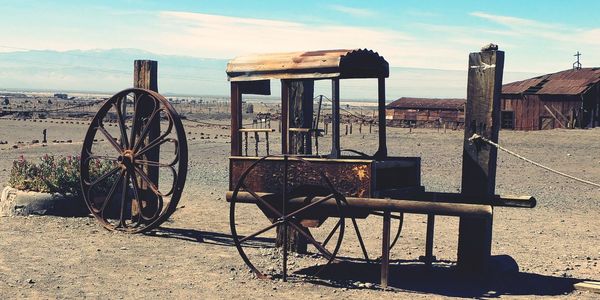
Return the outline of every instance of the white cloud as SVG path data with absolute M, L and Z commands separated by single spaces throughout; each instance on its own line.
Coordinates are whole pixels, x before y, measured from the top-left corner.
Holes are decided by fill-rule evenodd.
M 400 31 L 377 28 L 346 26 L 338 26 L 326 24 L 307 24 L 294 22 L 224 16 L 174 11 L 160 12 L 160 31 L 151 37 L 155 45 L 160 47 L 162 53 L 175 53 L 202 57 L 229 58 L 244 54 L 307 50 L 368 48 L 377 51 L 387 59 L 391 65 L 399 66 L 455 69 L 463 67 L 467 52 L 437 45 L 433 42 L 421 41 L 410 35 Z M 460 60 L 453 59 L 460 53 Z
M 351 7 L 340 5 L 331 5 L 329 6 L 332 10 L 340 12 L 356 17 L 371 17 L 376 15 L 377 14 L 373 11 L 368 9 Z

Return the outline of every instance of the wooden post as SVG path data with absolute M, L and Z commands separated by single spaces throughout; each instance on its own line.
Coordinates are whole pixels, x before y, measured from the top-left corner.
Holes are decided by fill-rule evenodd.
M 481 196 L 481 204 L 490 204 L 483 201 L 495 193 L 495 184 L 497 156 L 497 149 L 479 141 L 471 142 L 467 139 L 476 133 L 497 143 L 500 125 L 500 101 L 504 61 L 504 52 L 492 50 L 469 54 L 467 101 L 465 111 L 465 128 L 463 154 L 462 181 L 462 194 L 468 196 Z M 468 272 L 486 272 L 491 253 L 492 233 L 492 216 L 488 219 L 477 219 L 461 216 L 459 226 L 458 253 L 458 268 Z
M 381 287 L 386 288 L 388 287 L 389 268 L 389 264 L 390 248 L 389 250 L 390 242 L 390 236 L 391 214 L 387 209 L 384 213 L 383 217 L 382 240 L 382 251 L 381 268 L 380 281 Z
M 340 106 L 340 83 L 338 78 L 332 80 L 332 117 L 331 121 L 332 131 L 332 148 L 331 152 L 330 157 L 335 159 L 339 158 L 341 154 L 340 139 L 340 112 L 339 114 Z
M 289 133 L 288 128 L 312 128 L 313 116 L 313 104 L 314 80 L 282 80 L 282 120 L 286 125 L 281 137 L 285 136 L 288 142 L 287 153 L 292 154 L 312 154 L 310 135 L 307 134 L 305 139 L 303 133 Z M 308 241 L 299 232 L 293 228 L 283 228 L 287 225 L 277 226 L 277 231 L 276 246 L 287 246 L 289 250 L 299 253 L 306 253 Z M 288 243 L 284 243 L 286 235 Z
M 242 124 L 242 92 L 241 94 L 239 83 L 235 82 L 231 82 L 231 96 L 230 100 L 231 112 L 231 127 L 230 131 L 231 137 L 231 156 L 238 156 L 242 155 L 242 137 L 240 131 Z
M 298 128 L 313 128 L 313 104 L 314 80 L 290 80 L 287 85 L 288 92 L 289 114 L 288 120 L 289 127 Z M 289 133 L 289 154 L 312 154 L 312 142 L 309 134 L 305 135 L 299 132 Z M 306 140 L 302 137 L 306 136 Z
M 150 60 L 134 60 L 134 88 L 140 88 L 147 89 L 158 92 L 158 82 L 157 78 L 158 62 Z M 135 118 L 140 121 L 151 116 L 155 107 L 154 99 L 148 97 L 138 98 L 134 99 Z M 140 198 L 144 201 L 142 210 L 147 210 L 152 212 L 157 209 L 158 201 L 157 196 L 143 180 L 139 179 L 138 182 L 141 192 Z M 160 118 L 155 118 L 151 124 L 146 124 L 149 128 L 147 137 L 143 143 L 148 144 L 160 136 Z M 146 173 L 149 179 L 159 188 L 159 168 L 155 166 L 149 166 L 147 165 L 142 168 Z M 143 160 L 159 162 L 160 147 L 155 147 L 143 154 Z M 143 126 L 139 126 L 134 135 L 140 135 L 143 130 Z
M 381 159 L 386 158 L 388 153 L 387 151 L 386 136 L 386 115 L 385 117 L 386 110 L 385 103 L 386 99 L 385 92 L 385 78 L 381 77 L 383 78 L 378 78 L 378 133 L 379 147 L 375 155 L 376 158 Z

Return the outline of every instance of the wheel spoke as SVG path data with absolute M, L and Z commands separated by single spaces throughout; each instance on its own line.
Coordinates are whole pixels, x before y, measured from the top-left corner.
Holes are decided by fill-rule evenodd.
M 336 196 L 333 194 L 331 194 L 317 201 L 311 203 L 285 216 L 285 218 L 290 218 L 295 216 L 309 209 L 334 197 Z
M 305 229 L 302 229 L 303 227 L 292 220 L 288 220 L 287 224 L 288 223 L 304 236 L 305 236 L 308 241 L 323 254 L 329 257 L 333 256 L 332 255 L 332 254 L 319 243 L 309 234 L 305 232 Z
M 323 240 L 322 246 L 325 247 L 326 247 L 327 244 L 333 236 L 341 224 L 341 220 L 340 218 L 334 227 L 330 232 L 324 241 Z
M 137 181 L 137 177 L 135 175 L 135 171 L 133 175 L 132 173 L 132 184 L 134 188 L 134 196 L 136 197 L 136 201 L 138 206 L 139 213 L 141 217 L 142 218 L 147 221 L 151 220 L 157 217 L 161 210 L 163 205 L 162 201 L 162 197 L 161 197 L 157 195 L 157 208 L 152 216 L 150 217 L 144 216 L 142 208 L 143 208 L 142 203 L 140 196 L 140 192 L 141 190 Z
M 135 175 L 135 172 L 134 172 L 130 174 L 130 179 L 132 183 L 133 189 L 133 195 L 136 202 L 136 204 L 138 208 L 138 217 L 136 222 L 135 223 L 134 227 L 138 227 L 143 219 L 146 220 L 143 215 L 142 210 L 142 206 L 139 194 L 139 189 L 137 183 L 137 179 Z M 132 222 L 134 213 L 132 210 Z
M 143 141 L 148 134 L 151 127 L 151 123 L 159 111 L 164 111 L 164 109 L 161 109 L 154 111 L 150 118 L 146 124 L 144 130 L 136 142 L 134 147 L 132 151 L 137 152 L 143 144 Z M 171 133 L 173 126 L 173 122 L 170 115 L 166 114 L 167 118 L 169 122 L 167 128 L 164 133 L 157 138 L 150 142 L 145 148 L 149 148 L 151 144 L 154 148 L 155 147 L 154 143 L 160 142 L 162 140 Z M 142 151 L 144 152 L 148 150 Z
M 178 149 L 178 144 L 177 140 L 170 138 L 165 138 L 168 134 L 168 133 L 162 135 L 154 140 L 146 146 L 140 150 L 136 149 L 134 149 L 135 153 L 136 153 L 136 157 L 143 155 L 146 152 L 150 150 L 167 142 L 173 142 L 176 146 L 176 152 Z
M 114 174 L 119 170 L 120 170 L 120 167 L 117 166 L 101 176 L 92 182 L 90 183 L 84 179 L 84 183 L 88 185 L 90 189 L 94 187 L 95 185 L 104 180 L 110 176 Z
M 119 227 L 123 228 L 127 228 L 127 226 L 124 219 L 125 217 L 125 206 L 127 197 L 128 187 L 128 182 L 130 177 L 129 172 L 126 172 L 125 179 L 124 177 L 122 188 L 122 192 L 120 206 L 120 212 Z
M 121 106 L 122 101 L 126 101 L 126 96 L 123 98 L 119 98 L 122 100 L 115 103 L 113 103 L 113 107 L 115 108 L 119 125 L 119 126 L 121 133 L 121 142 L 123 147 L 127 149 L 129 148 L 129 143 L 126 131 L 124 116 L 122 115 Z
M 368 262 L 366 263 L 370 263 L 370 259 L 369 259 L 367 251 L 363 241 L 362 236 L 359 229 L 358 225 L 355 218 L 352 217 L 351 220 L 353 224 L 354 229 L 356 233 L 358 241 L 366 261 Z
M 390 245 L 390 249 L 392 249 L 395 245 L 399 239 L 402 231 L 404 216 L 405 215 L 401 212 L 398 217 L 399 223 L 397 232 L 391 244 Z
M 134 113 L 132 119 L 132 128 L 130 132 L 130 137 L 129 145 L 134 145 L 135 141 L 135 138 L 136 134 L 138 131 L 137 127 L 139 126 L 137 121 L 138 117 L 137 115 L 138 109 L 137 107 L 139 103 L 139 101 L 134 100 Z
M 244 190 L 245 191 L 251 194 L 255 199 L 259 201 L 263 204 L 270 210 L 277 215 L 278 219 L 279 218 L 283 217 L 283 214 L 280 212 L 265 200 L 253 191 L 251 189 L 247 188 L 245 184 L 241 182 L 241 186 Z
M 261 234 L 270 230 L 282 223 L 284 222 L 280 220 L 278 220 L 272 224 L 254 233 L 239 239 L 239 242 L 242 243 L 249 239 L 256 237 Z
M 140 177 L 150 188 L 157 196 L 163 196 L 165 195 L 161 194 L 157 187 L 139 167 L 135 166 L 134 167 L 135 171 Z
M 171 165 L 170 164 L 166 164 L 154 161 L 144 160 L 135 160 L 135 163 L 148 166 L 159 167 L 171 167 Z
M 101 206 L 100 210 L 98 210 L 94 208 L 95 213 L 100 213 L 102 219 L 106 219 L 104 217 L 104 212 L 108 204 L 112 198 L 115 192 L 118 185 L 123 178 L 123 172 L 120 172 L 118 179 L 114 182 L 109 192 Z
M 151 125 L 155 118 L 158 113 L 164 109 L 158 109 L 153 111 L 152 113 L 145 123 L 145 125 L 142 131 L 138 137 L 137 136 L 137 140 L 135 143 L 132 148 L 136 150 L 137 150 L 144 139 L 145 139 L 149 132 L 152 126 Z
M 114 148 L 120 153 L 124 152 L 123 151 L 122 147 L 117 143 L 115 138 L 100 124 L 97 125 L 99 126 L 95 127 L 100 130 L 105 136 Z

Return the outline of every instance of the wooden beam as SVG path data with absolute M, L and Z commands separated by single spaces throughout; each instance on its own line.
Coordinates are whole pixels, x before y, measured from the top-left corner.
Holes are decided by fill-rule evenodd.
M 288 111 L 289 103 L 289 82 L 286 80 L 281 80 L 281 116 L 280 120 L 281 124 L 281 143 L 282 147 L 281 152 L 283 154 L 289 154 L 288 143 L 288 129 L 289 125 L 288 123 L 289 119 L 288 117 L 289 109 Z
M 340 136 L 340 83 L 339 79 L 332 79 L 332 118 L 331 122 L 332 132 L 332 148 L 330 158 L 338 159 L 341 155 Z
M 581 282 L 574 284 L 574 288 L 578 290 L 581 290 L 588 291 L 596 293 L 600 293 L 600 282 L 596 281 L 584 281 L 582 282 Z
M 557 117 L 548 106 L 544 105 L 544 107 L 556 121 L 560 124 L 562 128 L 566 128 L 565 124 L 560 120 Z
M 313 115 L 313 106 L 314 80 L 290 80 L 287 85 L 288 93 L 289 113 L 288 120 L 289 154 L 312 154 L 312 147 L 311 132 L 290 132 L 289 128 L 302 128 L 309 129 L 312 127 Z
M 497 143 L 500 125 L 500 109 L 502 80 L 504 61 L 504 52 L 492 50 L 469 54 L 469 59 L 467 101 L 465 111 L 465 129 L 463 150 L 462 187 L 461 193 L 466 196 L 476 197 L 481 196 L 481 204 L 489 204 L 495 191 L 497 149 L 481 142 L 470 143 L 469 139 L 475 132 Z M 491 252 L 492 232 L 492 217 L 485 219 L 477 219 L 469 217 L 461 217 L 459 224 L 458 255 L 458 268 L 468 272 L 481 272 L 486 270 Z
M 150 60 L 134 60 L 134 87 L 146 89 L 158 92 L 158 62 Z M 148 97 L 135 97 L 134 102 L 135 117 L 139 122 L 143 119 L 148 118 L 152 115 L 156 106 L 155 99 Z M 151 190 L 150 186 L 140 179 L 137 180 L 140 187 L 140 196 L 145 204 L 141 210 L 155 211 L 158 207 L 158 199 L 155 193 Z M 154 118 L 153 122 L 147 125 L 149 129 L 147 137 L 143 142 L 146 145 L 158 138 L 160 134 L 160 118 Z M 142 167 L 150 180 L 159 188 L 159 168 L 156 166 L 149 166 L 147 165 Z M 159 161 L 160 153 L 160 147 L 154 147 L 148 151 L 143 155 L 143 159 L 149 161 Z M 143 130 L 140 126 L 134 134 L 139 136 Z
M 231 156 L 237 156 L 242 155 L 242 136 L 239 130 L 242 128 L 242 93 L 238 82 L 230 82 L 230 100 L 231 122 L 230 134 L 231 136 Z
M 386 131 L 386 107 L 385 100 L 386 102 L 385 89 L 385 78 L 378 78 L 378 126 L 379 130 L 378 134 L 379 142 L 379 147 L 375 155 L 376 159 L 385 159 L 387 156 Z

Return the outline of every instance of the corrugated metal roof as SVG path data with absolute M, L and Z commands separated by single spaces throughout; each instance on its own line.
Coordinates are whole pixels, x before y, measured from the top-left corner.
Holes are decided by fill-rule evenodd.
M 230 81 L 248 81 L 268 79 L 315 79 L 338 78 L 376 78 L 389 76 L 389 63 L 376 52 L 366 49 L 357 49 L 351 50 L 341 49 L 339 50 L 328 50 L 300 52 L 261 54 L 237 57 L 228 62 L 226 72 Z
M 584 68 L 576 70 L 567 70 L 532 78 L 503 85 L 502 94 L 543 94 L 548 95 L 552 94 L 559 95 L 576 95 L 584 93 L 592 86 L 600 81 L 600 68 Z
M 421 98 L 403 97 L 396 100 L 389 104 L 386 108 L 411 109 L 427 109 L 458 110 L 464 110 L 464 106 L 466 102 L 466 99 L 456 99 L 427 98 Z

